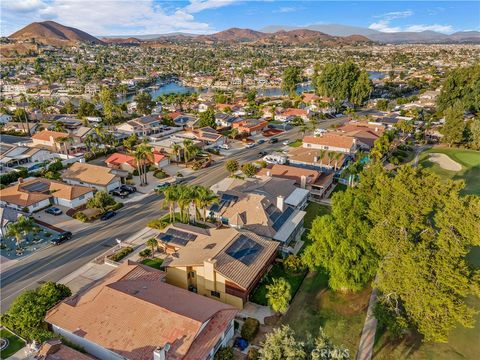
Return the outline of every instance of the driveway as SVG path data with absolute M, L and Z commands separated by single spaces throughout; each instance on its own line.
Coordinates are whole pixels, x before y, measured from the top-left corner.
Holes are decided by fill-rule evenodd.
M 65 231 L 69 231 L 74 234 L 79 231 L 89 226 L 89 224 L 83 223 L 65 214 L 69 208 L 63 206 L 57 205 L 53 205 L 62 210 L 62 214 L 57 216 L 46 213 L 45 210 L 39 211 L 32 216 L 36 219 L 46 223 L 52 225 Z

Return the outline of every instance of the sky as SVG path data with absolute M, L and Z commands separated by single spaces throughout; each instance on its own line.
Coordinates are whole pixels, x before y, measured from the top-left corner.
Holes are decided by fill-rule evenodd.
M 178 1 L 143 0 L 0 0 L 0 32 L 2 36 L 7 36 L 34 21 L 54 20 L 64 25 L 74 27 L 96 36 L 158 34 L 175 32 L 198 33 L 211 33 L 234 27 L 258 29 L 271 25 L 308 26 L 314 24 L 327 24 L 332 23 L 364 27 L 384 32 L 433 30 L 444 33 L 471 30 L 480 30 L 480 1 L 329 1 L 235 0 L 200 0 Z

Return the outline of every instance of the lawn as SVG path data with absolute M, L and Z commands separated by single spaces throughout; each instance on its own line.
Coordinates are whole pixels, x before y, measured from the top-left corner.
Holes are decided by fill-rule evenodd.
M 261 281 L 251 296 L 251 300 L 256 303 L 262 305 L 268 305 L 266 297 L 267 291 L 266 286 L 272 283 L 273 279 L 277 279 L 283 277 L 290 283 L 292 296 L 296 293 L 302 282 L 305 276 L 304 272 L 295 273 L 291 273 L 285 270 L 282 264 L 278 263 L 274 263 L 271 269 L 265 278 L 261 280 Z
M 310 202 L 306 208 L 306 210 L 305 208 L 306 214 L 304 218 L 304 228 L 306 229 L 310 229 L 313 221 L 317 216 L 321 216 L 330 213 L 330 207 L 326 205 L 319 204 L 314 202 Z
M 444 179 L 464 180 L 466 184 L 466 188 L 462 191 L 466 194 L 475 194 L 480 195 L 480 152 L 471 150 L 443 148 L 435 147 L 425 151 L 420 155 L 419 164 L 426 168 L 430 169 Z M 444 169 L 434 162 L 429 161 L 429 153 L 440 153 L 448 155 L 453 160 L 462 165 L 462 170 L 457 172 Z
M 148 258 L 141 261 L 142 264 L 149 266 L 156 269 L 160 269 L 163 262 L 163 259 L 157 258 Z
M 296 139 L 296 140 L 289 144 L 287 145 L 294 148 L 300 147 L 303 143 L 302 139 Z
M 332 195 L 337 192 L 341 191 L 345 191 L 348 187 L 347 185 L 339 183 L 337 183 L 334 189 L 331 193 L 330 197 L 330 199 Z
M 412 360 L 437 359 L 443 360 L 470 359 L 478 359 L 478 354 L 480 354 L 480 312 L 475 317 L 476 320 L 475 327 L 468 329 L 460 326 L 454 329 L 449 336 L 448 343 L 422 343 L 420 336 L 413 336 L 402 341 L 395 343 L 388 341 L 387 334 L 383 334 L 377 338 L 374 348 L 374 358 L 381 360 L 407 358 Z M 467 258 L 472 266 L 477 268 L 480 267 L 480 247 L 476 247 L 468 254 Z M 470 297 L 468 303 L 480 311 L 480 298 L 476 297 Z
M 25 344 L 23 340 L 13 334 L 9 331 L 5 329 L 1 329 L 0 332 L 0 338 L 8 340 L 9 344 L 8 347 L 1 351 L 0 356 L 1 354 L 1 359 L 5 359 L 11 356 L 25 346 Z
M 320 271 L 308 274 L 299 290 L 288 311 L 282 320 L 282 324 L 288 324 L 296 333 L 299 339 L 306 340 L 308 335 L 316 336 L 321 325 L 334 344 L 346 346 L 350 351 L 350 358 L 354 359 L 357 351 L 361 333 L 364 323 L 371 289 L 366 289 L 358 293 L 341 293 L 332 291 L 328 287 L 328 275 Z

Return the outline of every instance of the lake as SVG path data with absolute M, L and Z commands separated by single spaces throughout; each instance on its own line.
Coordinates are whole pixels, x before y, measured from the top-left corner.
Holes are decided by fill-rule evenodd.
M 158 96 L 171 93 L 192 93 L 194 92 L 199 94 L 208 92 L 209 89 L 203 89 L 185 86 L 179 82 L 173 81 L 162 85 L 156 89 L 148 89 L 147 91 L 153 97 L 151 98 L 155 100 Z M 257 95 L 261 96 L 274 97 L 281 96 L 283 91 L 279 88 L 262 88 L 257 90 Z M 296 92 L 299 93 L 313 91 L 313 85 L 310 83 L 306 83 L 301 85 L 297 87 Z M 376 80 L 381 79 L 385 77 L 385 73 L 381 72 L 373 71 L 368 71 L 370 80 Z M 120 99 L 122 102 L 126 101 L 128 102 L 133 100 L 134 95 L 128 95 Z

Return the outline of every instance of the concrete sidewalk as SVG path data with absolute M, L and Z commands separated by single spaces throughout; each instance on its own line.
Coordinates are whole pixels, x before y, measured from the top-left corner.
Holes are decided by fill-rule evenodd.
M 108 263 L 99 263 L 97 260 L 112 252 L 113 248 L 109 248 L 105 253 L 71 273 L 60 280 L 59 282 L 68 286 L 74 294 L 88 287 L 96 281 L 102 278 L 116 268 Z M 138 252 L 143 249 L 146 241 L 152 237 L 156 236 L 159 232 L 158 230 L 147 228 L 142 229 L 124 241 L 122 241 L 123 244 L 127 244 L 135 248 L 134 252 L 122 260 L 121 262 L 128 260 L 138 261 L 139 259 Z
M 376 303 L 377 295 L 377 290 L 373 288 L 370 298 L 366 318 L 362 332 L 359 345 L 359 349 L 357 355 L 357 360 L 368 360 L 372 359 L 373 354 L 373 350 L 377 325 L 377 320 L 373 314 L 373 310 Z

